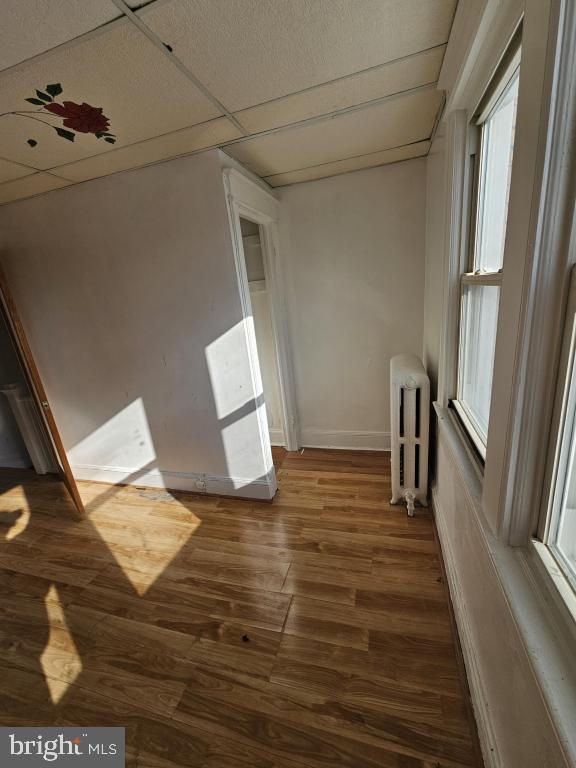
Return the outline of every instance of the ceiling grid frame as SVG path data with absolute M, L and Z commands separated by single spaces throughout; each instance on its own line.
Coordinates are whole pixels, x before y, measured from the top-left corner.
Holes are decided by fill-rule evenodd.
M 111 0 L 116 6 L 136 28 L 150 40 L 184 76 L 188 78 L 206 97 L 243 135 L 247 135 L 246 130 L 220 100 L 216 98 L 196 76 L 193 72 L 182 63 L 178 57 L 174 55 L 172 51 L 167 48 L 165 43 L 155 34 L 123 0 Z
M 191 125 L 141 139 L 73 160 L 69 163 L 41 168 L 2 156 L 2 160 L 26 169 L 26 175 L 0 182 L 0 187 L 18 179 L 37 174 L 44 174 L 68 185 L 126 170 L 143 167 L 174 158 L 192 155 L 219 147 L 225 149 L 264 137 L 337 119 L 342 116 L 371 109 L 381 104 L 422 92 L 436 89 L 438 82 L 437 75 L 428 82 L 334 110 L 262 130 L 249 130 L 240 120 L 237 113 L 254 110 L 305 94 L 312 94 L 319 89 L 336 84 L 354 83 L 355 79 L 370 73 L 381 72 L 396 65 L 415 60 L 427 53 L 438 51 L 441 63 L 448 40 L 390 59 L 386 61 L 253 104 L 243 109 L 233 111 L 205 85 L 201 80 L 146 23 L 138 12 L 147 8 L 168 5 L 170 0 L 159 0 L 142 5 L 131 7 L 123 0 L 109 0 L 119 11 L 118 16 L 97 27 L 1 71 L 1 76 L 31 62 L 35 62 L 61 49 L 65 49 L 104 33 L 116 26 L 124 24 L 134 27 L 210 102 L 220 115 Z M 64 176 L 66 167 L 108 156 L 133 148 L 145 147 L 147 143 L 174 136 L 191 128 L 209 127 L 221 119 L 226 119 L 240 135 L 193 149 L 102 173 L 93 172 L 90 177 L 75 179 Z M 378 150 L 347 155 L 330 160 L 261 175 L 265 183 L 273 183 L 274 176 L 280 178 L 330 166 L 380 155 L 415 146 L 427 147 L 421 156 L 426 154 L 442 113 L 444 102 L 443 98 L 437 108 L 434 120 L 426 137 L 390 147 L 385 146 Z

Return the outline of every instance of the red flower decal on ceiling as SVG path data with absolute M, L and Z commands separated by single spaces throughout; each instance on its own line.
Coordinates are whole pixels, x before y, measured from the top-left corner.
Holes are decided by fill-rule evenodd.
M 107 143 L 114 144 L 117 136 L 109 132 L 110 122 L 107 116 L 103 114 L 103 108 L 92 106 L 85 102 L 81 104 L 68 100 L 60 103 L 53 100 L 64 91 L 60 83 L 54 83 L 46 86 L 44 91 L 36 90 L 34 97 L 26 98 L 26 101 L 38 107 L 36 110 L 18 110 L 4 114 L 16 115 L 30 119 L 48 126 L 54 130 L 58 136 L 72 142 L 76 139 L 76 133 L 92 134 L 98 139 L 104 139 Z M 46 117 L 55 116 L 63 119 L 63 127 L 47 121 L 42 116 Z M 31 138 L 26 141 L 30 147 L 34 148 L 38 142 Z
M 45 105 L 44 109 L 52 113 L 64 118 L 63 125 L 78 132 L 85 133 L 103 133 L 107 131 L 109 127 L 109 120 L 103 113 L 103 109 L 93 107 L 85 102 L 80 104 L 70 101 L 64 101 L 63 104 L 55 103 L 50 103 Z

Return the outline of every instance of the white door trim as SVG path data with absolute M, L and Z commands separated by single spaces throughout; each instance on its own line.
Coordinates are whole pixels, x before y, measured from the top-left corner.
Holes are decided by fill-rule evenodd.
M 280 255 L 278 230 L 279 202 L 274 196 L 235 169 L 226 168 L 223 173 L 239 288 L 241 297 L 243 317 L 252 320 L 250 292 L 244 259 L 240 221 L 241 216 L 260 225 L 265 278 L 270 301 L 270 308 L 276 349 L 283 425 L 287 451 L 297 451 L 300 445 L 293 372 Z M 252 322 L 249 322 L 253 338 L 249 340 L 249 350 L 255 383 L 261 382 L 260 370 Z M 267 422 L 265 428 L 265 442 L 269 449 L 270 439 Z

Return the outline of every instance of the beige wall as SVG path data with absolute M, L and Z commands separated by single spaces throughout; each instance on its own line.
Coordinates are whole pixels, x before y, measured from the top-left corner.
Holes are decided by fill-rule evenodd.
M 424 281 L 425 160 L 418 159 L 281 189 L 281 244 L 288 289 L 288 305 L 302 444 L 371 448 L 389 448 L 389 361 L 393 355 L 404 352 L 422 353 Z
M 265 474 L 254 403 L 224 191 L 219 153 L 215 151 L 115 175 L 0 208 L 0 253 L 75 473 L 78 477 L 195 488 L 195 474 L 239 478 L 235 490 Z

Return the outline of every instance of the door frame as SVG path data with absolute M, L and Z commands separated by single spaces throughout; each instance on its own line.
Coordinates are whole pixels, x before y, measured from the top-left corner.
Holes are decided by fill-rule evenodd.
M 7 327 L 13 341 L 13 345 L 28 383 L 29 389 L 39 414 L 53 452 L 55 463 L 77 511 L 82 517 L 86 512 L 56 423 L 37 367 L 15 302 L 7 281 L 1 263 L 0 265 L 0 307 L 7 323 Z
M 286 309 L 285 288 L 281 264 L 278 229 L 280 205 L 276 197 L 235 169 L 228 168 L 222 171 L 239 288 L 244 320 L 253 316 L 242 241 L 240 218 L 245 218 L 259 225 L 264 269 L 275 343 L 284 436 L 287 451 L 296 451 L 301 447 L 297 415 L 293 370 Z M 252 368 L 260 374 L 260 369 L 255 342 L 248 345 Z M 266 420 L 266 443 L 270 447 L 268 425 Z

